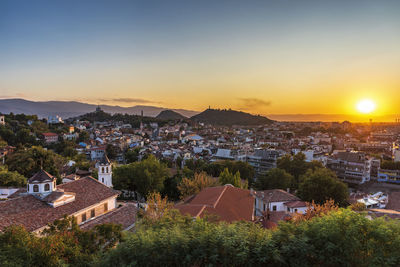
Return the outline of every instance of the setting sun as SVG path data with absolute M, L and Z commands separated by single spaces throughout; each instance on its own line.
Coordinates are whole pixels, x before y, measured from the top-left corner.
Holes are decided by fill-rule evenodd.
M 357 110 L 362 113 L 367 114 L 373 112 L 375 110 L 376 106 L 375 102 L 369 99 L 363 99 L 357 103 Z

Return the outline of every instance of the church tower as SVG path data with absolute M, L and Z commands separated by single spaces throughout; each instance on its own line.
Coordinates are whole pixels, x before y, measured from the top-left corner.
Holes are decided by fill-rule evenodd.
M 103 159 L 99 162 L 98 167 L 98 180 L 102 183 L 109 187 L 112 187 L 112 166 L 110 161 L 106 155 L 104 155 Z

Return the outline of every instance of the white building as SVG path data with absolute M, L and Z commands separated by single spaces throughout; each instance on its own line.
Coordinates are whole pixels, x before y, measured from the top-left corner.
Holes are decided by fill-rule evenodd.
M 128 204 L 117 207 L 117 197 L 119 192 L 110 188 L 99 182 L 91 177 L 86 177 L 64 184 L 56 185 L 56 178 L 46 172 L 41 170 L 29 179 L 27 188 L 22 188 L 10 195 L 7 201 L 0 201 L 0 232 L 12 225 L 20 225 L 25 227 L 28 231 L 39 233 L 46 228 L 48 224 L 62 218 L 66 215 L 75 217 L 79 226 L 86 229 L 102 223 L 101 217 L 112 223 L 123 224 L 124 229 L 128 229 L 134 224 L 136 215 L 136 207 L 132 204 Z M 129 221 L 121 220 L 121 215 L 130 217 Z
M 262 216 L 263 212 L 266 212 L 267 210 L 275 212 L 275 211 L 279 212 L 294 213 L 300 213 L 304 214 L 306 212 L 307 208 L 306 202 L 302 201 L 297 197 L 283 190 L 279 189 L 272 189 L 274 190 L 254 191 L 253 193 L 255 197 L 255 216 Z
M 106 155 L 105 155 L 102 160 L 98 163 L 98 180 L 102 183 L 109 187 L 112 187 L 112 166 L 110 161 Z
M 54 115 L 56 116 L 48 116 L 47 123 L 49 124 L 53 124 L 64 123 L 62 119 L 59 115 Z

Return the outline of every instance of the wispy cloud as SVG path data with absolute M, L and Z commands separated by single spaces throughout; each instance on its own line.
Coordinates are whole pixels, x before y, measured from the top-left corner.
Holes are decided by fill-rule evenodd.
M 137 98 L 132 98 L 126 97 L 128 98 L 120 98 L 102 99 L 98 99 L 99 101 L 104 102 L 124 103 L 132 103 L 149 104 L 160 104 L 163 102 L 154 101 L 145 99 Z
M 270 101 L 266 101 L 262 99 L 254 98 L 239 98 L 240 104 L 241 102 L 241 107 L 239 108 L 246 110 L 262 109 L 263 108 L 268 107 L 272 104 L 271 103 Z

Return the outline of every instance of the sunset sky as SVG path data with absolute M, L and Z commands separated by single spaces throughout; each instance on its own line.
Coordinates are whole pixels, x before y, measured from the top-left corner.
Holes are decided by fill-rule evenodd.
M 76 100 L 84 102 L 130 106 L 139 104 L 198 110 L 202 110 L 209 106 L 217 108 L 231 108 L 259 114 L 313 113 L 332 114 L 355 114 L 357 101 L 367 98 L 376 102 L 375 115 L 400 113 L 400 1 L 301 1 L 297 0 L 251 1 L 148 1 L 139 0 L 121 1 L 77 1 L 38 1 L 0 0 L 0 98 L 23 98 L 33 100 Z

